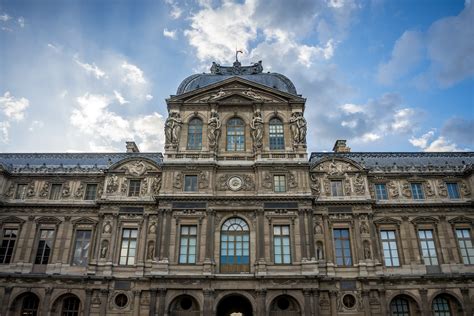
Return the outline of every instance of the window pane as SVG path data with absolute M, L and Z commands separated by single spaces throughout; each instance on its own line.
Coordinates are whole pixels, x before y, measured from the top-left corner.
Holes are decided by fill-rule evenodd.
M 336 260 L 336 264 L 343 266 L 348 266 L 352 265 L 351 251 L 350 247 L 349 230 L 347 229 L 333 229 L 334 237 Z
M 283 124 L 281 120 L 277 118 L 274 118 L 270 120 L 269 125 L 269 137 L 270 149 L 273 150 L 277 150 L 284 149 L 284 135 Z
M 187 145 L 188 149 L 195 150 L 200 150 L 202 147 L 202 121 L 198 118 L 194 118 L 189 122 L 188 131 L 188 143 Z

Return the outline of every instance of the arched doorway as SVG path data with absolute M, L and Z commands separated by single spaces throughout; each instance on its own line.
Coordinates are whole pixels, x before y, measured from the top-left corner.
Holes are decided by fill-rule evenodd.
M 180 295 L 174 299 L 170 305 L 169 316 L 200 316 L 200 308 L 198 302 L 192 296 L 188 295 Z
M 80 304 L 81 304 L 80 300 L 76 295 L 68 293 L 60 296 L 55 301 L 52 306 L 51 311 L 51 315 L 64 316 L 80 316 Z
M 396 295 L 392 300 L 390 304 L 390 315 L 395 316 L 416 316 L 421 315 L 421 313 L 418 305 L 413 298 L 407 295 Z
M 221 299 L 217 307 L 217 311 L 216 316 L 253 316 L 252 306 L 248 299 L 241 295 L 236 294 L 230 295 L 225 297 Z
M 10 307 L 10 313 L 8 314 L 15 315 L 30 316 L 34 316 L 38 315 L 39 311 L 39 300 L 38 296 L 30 292 L 22 294 L 15 298 L 13 302 Z
M 286 295 L 280 295 L 273 300 L 270 306 L 270 311 L 269 316 L 300 316 L 301 314 L 300 308 L 298 302 L 290 296 Z
M 221 245 L 220 268 L 221 273 L 233 273 L 250 272 L 250 261 L 249 252 L 250 242 L 249 228 L 246 222 L 240 218 L 236 217 L 233 217 L 224 222 L 221 229 Z
M 433 299 L 432 304 L 432 309 L 433 315 L 448 316 L 453 316 L 464 315 L 461 305 L 456 298 L 448 294 L 445 293 L 438 295 Z

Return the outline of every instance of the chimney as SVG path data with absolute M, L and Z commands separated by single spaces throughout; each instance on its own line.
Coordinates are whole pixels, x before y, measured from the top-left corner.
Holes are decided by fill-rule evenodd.
M 129 153 L 136 153 L 140 152 L 138 147 L 134 141 L 127 141 L 126 144 L 126 152 Z
M 333 151 L 336 153 L 343 153 L 350 152 L 351 150 L 351 148 L 346 146 L 346 140 L 336 140 L 334 147 L 333 146 Z

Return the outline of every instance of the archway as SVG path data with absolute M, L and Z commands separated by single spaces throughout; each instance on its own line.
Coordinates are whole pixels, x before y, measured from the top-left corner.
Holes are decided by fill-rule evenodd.
M 413 298 L 407 295 L 402 294 L 396 296 L 391 300 L 390 305 L 390 311 L 391 315 L 402 316 L 418 316 L 422 314 L 417 303 Z
M 270 307 L 270 311 L 269 316 L 300 316 L 301 314 L 300 308 L 298 303 L 295 299 L 290 296 L 286 295 L 281 295 L 272 300 Z
M 80 300 L 75 294 L 68 293 L 58 297 L 53 304 L 51 310 L 51 315 L 66 316 L 77 316 L 81 314 L 81 304 Z
M 36 316 L 39 312 L 39 299 L 37 295 L 31 292 L 25 292 L 16 297 L 10 307 L 10 314 L 13 315 Z
M 227 296 L 220 300 L 219 304 L 217 306 L 217 311 L 216 316 L 253 316 L 252 306 L 248 299 L 240 295 L 235 294 Z
M 200 316 L 200 308 L 198 303 L 195 298 L 189 295 L 180 295 L 174 299 L 170 305 L 169 314 L 171 316 Z
M 432 304 L 432 311 L 434 315 L 453 316 L 464 315 L 463 310 L 461 305 L 455 297 L 447 293 L 443 293 L 438 295 L 433 299 Z

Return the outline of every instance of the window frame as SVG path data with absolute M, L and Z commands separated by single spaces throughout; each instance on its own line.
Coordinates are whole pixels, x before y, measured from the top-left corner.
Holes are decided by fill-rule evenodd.
M 61 183 L 52 183 L 50 189 L 49 200 L 51 200 L 56 201 L 61 200 L 63 184 Z M 57 198 L 56 199 L 54 195 L 53 197 L 53 187 L 59 187 L 59 189 Z
M 269 135 L 268 139 L 269 143 L 269 149 L 273 151 L 284 150 L 285 150 L 285 130 L 283 120 L 278 117 L 274 116 L 269 121 L 268 135 Z M 281 133 L 278 129 L 277 131 L 272 131 L 273 128 L 279 129 L 280 126 L 281 128 Z M 277 120 L 279 123 L 275 123 Z M 276 140 L 273 143 L 272 140 Z
M 99 187 L 98 183 L 85 183 L 86 186 L 85 187 L 84 193 L 83 200 L 88 201 L 95 201 L 97 198 L 98 187 Z M 93 199 L 89 199 L 87 195 L 88 195 L 88 188 L 92 186 L 95 186 L 94 197 Z
M 354 253 L 352 248 L 351 235 L 351 229 L 347 227 L 343 226 L 337 226 L 332 228 L 332 238 L 334 254 L 334 262 L 337 267 L 353 267 L 354 265 Z M 346 257 L 343 250 L 347 248 L 342 248 L 341 247 L 343 256 L 342 255 L 343 260 L 343 264 L 341 265 L 338 264 L 338 258 L 336 248 L 337 250 L 336 243 L 337 245 L 336 240 L 335 232 L 336 230 L 340 231 L 345 230 L 347 230 L 349 236 L 345 239 L 340 239 L 343 240 L 347 240 L 348 242 L 349 255 L 350 259 L 350 264 L 346 264 L 345 261 Z
M 197 224 L 180 224 L 179 227 L 179 233 L 178 256 L 178 264 L 183 265 L 193 265 L 197 264 L 198 260 L 198 254 L 199 242 L 198 238 L 199 234 L 199 229 Z M 195 241 L 194 258 L 194 262 L 190 262 L 189 258 L 190 254 L 189 252 L 190 246 L 190 241 L 194 236 Z M 181 261 L 182 251 L 182 246 L 183 236 L 186 238 L 187 242 L 186 247 L 185 262 Z M 190 228 L 195 228 L 195 234 L 193 235 L 189 233 Z M 184 236 L 183 233 L 183 228 L 188 228 L 188 233 Z
M 52 227 L 48 225 L 47 227 L 46 224 L 43 228 L 43 226 L 38 228 L 36 243 L 35 251 L 33 253 L 32 251 L 33 260 L 33 264 L 36 265 L 46 265 L 50 263 L 51 258 L 52 258 L 55 246 L 57 230 L 57 227 Z M 41 257 L 41 262 L 37 264 L 38 252 L 40 249 L 40 243 L 43 239 L 41 237 L 41 232 L 46 230 L 48 231 L 52 231 L 54 235 L 50 238 L 51 244 L 51 249 L 46 263 L 42 263 L 44 258 L 44 249 L 43 249 Z M 46 241 L 49 239 L 45 239 Z
M 467 230 L 469 235 L 469 239 L 471 243 L 471 248 L 474 249 L 473 240 L 473 235 L 471 227 L 469 227 L 465 225 L 456 226 L 452 229 L 454 229 L 454 235 L 456 240 L 459 257 L 462 264 L 467 265 L 474 265 L 474 256 L 467 256 L 468 262 L 467 264 L 464 260 L 464 256 L 462 254 L 460 240 L 457 234 L 458 229 L 459 230 Z M 468 238 L 464 238 L 461 240 L 468 240 Z M 472 260 L 469 258 L 472 257 Z
M 83 267 L 87 267 L 89 263 L 90 259 L 90 256 L 92 252 L 92 247 L 94 234 L 93 229 L 89 228 L 78 227 L 74 229 L 74 238 L 71 249 L 72 250 L 71 261 L 71 266 Z M 76 246 L 78 240 L 77 238 L 77 234 L 79 231 L 83 231 L 81 232 L 88 231 L 90 234 L 89 243 L 89 247 L 87 251 L 87 255 L 85 264 L 75 264 L 75 260 Z M 80 239 L 83 240 L 85 239 Z
M 423 226 L 419 227 L 416 227 L 416 230 L 420 255 L 422 261 L 425 266 L 438 266 L 442 264 L 438 249 L 439 246 L 437 242 L 437 231 L 434 227 L 430 226 Z M 425 256 L 423 255 L 422 237 L 421 239 L 420 232 L 421 231 L 431 231 L 432 235 L 432 239 L 423 239 L 428 241 L 431 240 L 433 241 L 435 254 L 436 264 L 432 264 L 433 258 L 432 256 L 428 257 L 431 264 L 426 264 Z
M 199 178 L 197 174 L 187 174 L 189 175 L 184 175 L 184 180 L 183 191 L 186 192 L 198 192 L 199 190 Z M 187 185 L 187 179 L 195 179 L 195 183 L 194 181 L 195 186 L 195 190 L 191 190 L 187 190 L 188 186 Z M 192 189 L 192 185 L 191 188 Z
M 426 199 L 424 190 L 424 186 L 422 182 L 410 182 L 410 187 L 413 201 L 414 200 L 420 201 Z M 414 190 L 415 186 L 418 189 Z M 419 189 L 418 187 L 419 185 Z
M 402 265 L 402 259 L 400 253 L 398 230 L 396 229 L 384 228 L 380 228 L 379 231 L 380 247 L 382 254 L 383 263 L 385 267 L 394 268 L 401 267 Z M 390 260 L 392 264 L 387 266 L 386 261 L 384 243 L 384 238 L 383 240 L 382 233 L 384 232 L 393 232 L 394 234 L 394 239 L 386 239 L 386 242 L 389 242 Z M 396 252 L 397 253 L 398 265 L 393 265 L 392 250 L 390 244 L 390 242 L 395 242 Z
M 76 296 L 75 295 L 71 295 L 63 298 L 61 304 L 61 315 L 73 316 L 80 315 L 81 303 L 80 299 Z M 68 300 L 74 300 L 74 303 L 78 306 L 74 305 L 74 307 L 77 307 L 77 309 L 71 309 L 71 306 L 65 306 Z
M 457 200 L 461 199 L 461 194 L 459 188 L 459 183 L 457 182 L 445 182 L 448 198 L 452 200 Z M 454 185 L 455 187 L 455 191 L 457 196 L 455 197 L 454 198 L 451 194 L 450 188 L 450 185 Z
M 226 152 L 246 152 L 246 122 L 241 118 L 235 116 L 226 121 Z M 237 121 L 238 119 L 243 125 L 230 125 L 229 123 L 233 121 Z M 242 147 L 239 147 L 240 142 L 236 142 L 237 139 L 241 140 Z M 234 129 L 241 128 L 242 130 L 241 132 Z M 230 138 L 234 140 L 233 142 L 230 142 Z M 232 127 L 232 136 L 230 133 Z
M 276 223 L 271 226 L 272 232 L 272 242 L 273 240 L 272 247 L 273 263 L 277 265 L 290 265 L 293 263 L 292 246 L 292 226 L 288 223 L 280 224 L 282 223 Z M 284 253 L 284 246 L 283 239 L 288 239 L 288 245 L 289 249 L 288 254 Z M 280 248 L 280 254 L 275 253 L 278 246 L 276 244 L 277 237 L 281 241 L 279 246 Z M 287 226 L 288 232 L 286 235 L 282 233 L 282 228 Z M 277 235 L 275 233 L 275 227 L 279 227 L 281 233 Z M 284 258 L 285 258 L 286 254 L 289 258 L 289 262 L 285 262 Z M 281 262 L 277 262 L 276 257 L 280 255 Z
M 127 196 L 130 197 L 140 197 L 140 193 L 142 184 L 142 179 L 128 179 L 128 191 Z M 134 184 L 138 183 L 138 187 L 137 189 L 135 184 L 133 187 L 133 192 L 132 189 L 132 183 L 134 183 Z
M 282 193 L 287 192 L 287 178 L 286 174 L 273 174 L 273 191 L 276 193 Z M 279 190 L 277 190 L 277 186 L 276 179 L 278 176 L 278 186 Z M 280 189 L 282 189 L 281 184 L 283 183 L 283 190 Z M 283 176 L 283 182 L 281 180 Z
M 251 273 L 250 266 L 252 260 L 251 235 L 251 228 L 246 220 L 239 216 L 232 216 L 225 219 L 222 223 L 219 230 L 219 269 L 220 273 L 238 274 L 243 273 Z M 239 264 L 235 263 L 223 263 L 223 242 L 225 241 L 227 245 L 225 249 L 226 251 L 225 257 L 229 257 L 229 250 L 233 250 L 232 256 L 233 260 L 239 256 L 237 253 L 239 248 L 235 247 L 239 241 L 237 236 L 241 236 L 242 253 L 240 257 L 247 257 L 248 262 Z M 230 228 L 236 224 L 236 221 L 230 222 L 235 219 L 239 220 L 238 226 L 242 228 L 242 230 L 231 230 Z M 230 267 L 229 270 L 233 270 L 232 265 L 235 271 L 227 271 L 224 267 Z M 230 242 L 233 242 L 233 246 L 230 248 Z M 244 249 L 246 244 L 249 249 Z M 227 224 L 227 228 L 223 227 Z M 224 241 L 224 234 L 226 238 Z M 239 224 L 243 222 L 243 225 Z M 231 238 L 228 236 L 234 236 Z
M 2 259 L 0 256 L 0 265 L 5 264 L 9 264 L 13 263 L 16 249 L 17 248 L 19 236 L 21 231 L 21 227 L 17 226 L 13 226 L 7 225 L 5 226 L 0 228 L 0 245 L 3 245 L 3 243 L 5 239 L 5 231 L 10 230 L 16 230 L 17 232 L 16 237 L 15 237 L 12 249 L 10 256 L 10 259 L 7 263 L 6 260 L 5 260 L 7 256 L 9 247 L 11 243 L 12 238 L 10 237 L 8 241 L 4 257 Z
M 410 316 L 411 315 L 410 310 L 411 310 L 410 305 L 410 300 L 404 297 L 403 297 L 398 296 L 394 297 L 390 303 L 390 315 L 400 316 L 404 316 L 406 315 Z M 393 304 L 398 301 L 406 303 L 406 310 L 398 311 L 398 308 L 399 306 L 403 306 L 403 304 L 401 305 L 399 304 Z M 397 307 L 397 308 L 396 312 L 393 308 L 394 305 Z
M 331 197 L 343 197 L 344 195 L 344 185 L 343 180 L 339 179 L 330 179 L 330 185 L 331 193 Z M 333 184 L 337 183 L 340 184 L 340 192 L 341 194 L 334 195 Z
M 26 183 L 17 183 L 16 186 L 14 198 L 16 200 L 25 200 L 27 196 L 28 184 Z M 24 187 L 23 192 L 20 193 L 19 191 L 20 187 Z
M 385 183 L 374 183 L 374 189 L 375 197 L 376 201 L 385 201 L 389 200 L 389 198 L 387 188 L 387 184 Z M 384 197 L 380 198 L 378 193 L 379 193 L 380 190 L 376 189 L 379 187 L 383 187 L 384 189 Z
M 187 132 L 187 137 L 186 146 L 187 150 L 202 150 L 203 134 L 203 121 L 200 117 L 194 116 L 188 121 Z M 199 124 L 191 124 L 194 122 L 198 122 L 199 120 Z M 193 141 L 192 146 L 189 145 L 191 145 L 190 140 L 192 139 Z M 195 129 L 198 128 L 197 130 Z
M 139 247 L 139 234 L 140 232 L 138 227 L 131 227 L 125 226 L 120 229 L 120 242 L 118 246 L 118 265 L 122 267 L 132 267 L 136 265 L 137 263 L 137 258 Z M 135 254 L 133 257 L 133 263 L 129 263 L 131 257 L 133 256 L 130 256 L 130 241 L 134 239 L 131 236 L 131 232 L 127 238 L 128 241 L 127 246 L 127 252 L 126 256 L 122 256 L 122 252 L 124 239 L 124 233 L 127 229 L 131 231 L 135 230 L 136 232 L 135 243 Z M 123 257 L 127 258 L 126 259 L 125 265 L 121 263 L 121 258 Z

